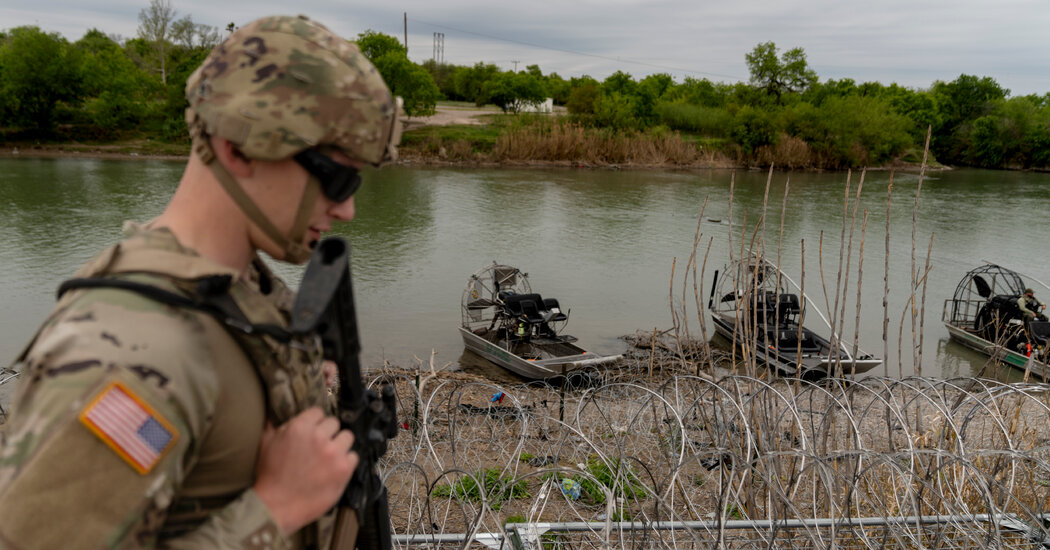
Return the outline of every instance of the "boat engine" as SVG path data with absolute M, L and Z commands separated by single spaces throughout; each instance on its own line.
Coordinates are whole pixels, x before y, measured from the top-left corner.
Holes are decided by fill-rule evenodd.
M 974 328 L 984 339 L 1001 344 L 1010 349 L 1026 355 L 1046 349 L 1047 342 L 1050 337 L 1050 323 L 1045 315 L 1039 314 L 1036 319 L 1026 326 L 1017 301 L 1020 295 L 995 295 L 988 299 L 978 312 L 974 322 Z

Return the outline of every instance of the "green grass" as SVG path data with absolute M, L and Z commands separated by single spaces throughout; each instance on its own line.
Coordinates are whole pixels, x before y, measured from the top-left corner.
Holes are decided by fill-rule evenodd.
M 606 494 L 602 487 L 608 488 L 616 498 L 639 499 L 648 497 L 648 492 L 633 470 L 629 462 L 622 462 L 617 458 L 611 458 L 609 464 L 592 455 L 586 465 L 586 469 L 590 476 L 575 475 L 570 478 L 581 485 L 581 498 L 592 504 L 600 505 L 606 502 Z M 554 474 L 555 478 L 560 482 L 565 476 L 558 474 Z M 547 480 L 552 476 L 546 476 Z
M 443 484 L 436 486 L 432 492 L 432 496 L 441 497 L 448 497 L 475 502 L 480 502 L 484 493 L 488 507 L 492 510 L 498 511 L 506 500 L 530 498 L 530 495 L 526 481 L 511 482 L 512 478 L 508 476 L 501 476 L 499 468 L 490 468 L 476 472 L 473 476 L 466 476 L 451 484 Z M 477 480 L 481 480 L 480 486 Z

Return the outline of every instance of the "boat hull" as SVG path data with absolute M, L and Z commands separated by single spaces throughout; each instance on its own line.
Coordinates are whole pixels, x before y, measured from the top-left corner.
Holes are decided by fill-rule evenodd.
M 998 358 L 1002 363 L 1023 371 L 1031 368 L 1031 374 L 1042 380 L 1046 381 L 1050 375 L 1047 363 L 1031 359 L 1027 356 L 985 339 L 975 334 L 971 331 L 945 322 L 951 339 L 965 346 L 989 356 Z
M 523 378 L 536 380 L 559 376 L 563 373 L 584 367 L 602 365 L 619 359 L 621 355 L 607 356 L 591 353 L 570 342 L 564 340 L 551 343 L 543 348 L 553 356 L 541 359 L 526 359 L 490 340 L 461 327 L 460 332 L 466 348 L 495 364 Z
M 771 348 L 767 353 L 757 353 L 757 361 L 765 365 L 781 376 L 800 376 L 805 379 L 818 379 L 826 377 L 840 366 L 844 375 L 863 374 L 882 364 L 882 360 L 874 358 L 841 359 L 837 360 L 825 351 L 823 354 L 803 354 L 800 364 L 796 365 L 797 352 L 793 350 L 783 353 Z M 751 347 L 758 351 L 759 346 L 746 342 L 741 331 L 734 334 L 735 316 L 727 314 L 713 313 L 712 318 L 717 334 L 739 347 Z M 821 339 L 819 340 L 830 348 L 830 344 Z

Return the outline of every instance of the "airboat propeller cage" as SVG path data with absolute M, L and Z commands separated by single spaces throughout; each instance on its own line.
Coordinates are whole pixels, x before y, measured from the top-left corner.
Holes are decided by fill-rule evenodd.
M 811 308 L 831 332 L 830 338 L 818 334 L 803 325 L 808 302 L 800 287 L 777 266 L 758 254 L 735 260 L 714 274 L 708 307 L 716 332 L 737 347 L 745 350 L 744 356 L 769 368 L 779 375 L 813 380 L 839 374 L 861 374 L 881 364 L 882 360 L 865 353 L 855 346 L 851 349 L 838 337 L 825 316 L 816 308 Z
M 524 378 L 531 379 L 548 379 L 584 366 L 595 366 L 617 360 L 620 356 L 605 356 L 589 352 L 575 344 L 576 337 L 559 333 L 569 316 L 562 312 L 558 300 L 544 297 L 532 290 L 527 275 L 516 267 L 494 263 L 470 275 L 463 293 L 461 304 L 462 322 L 460 330 L 466 349 Z

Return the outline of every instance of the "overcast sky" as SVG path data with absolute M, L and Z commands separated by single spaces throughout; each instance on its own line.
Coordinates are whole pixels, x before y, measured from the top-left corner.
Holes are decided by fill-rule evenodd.
M 407 17 L 409 57 L 418 63 L 434 56 L 434 33 L 444 33 L 444 62 L 468 66 L 482 60 L 510 70 L 537 63 L 544 74 L 555 72 L 566 78 L 585 74 L 601 79 L 620 69 L 637 78 L 660 72 L 672 74 L 678 83 L 688 76 L 732 83 L 749 78 L 744 55 L 761 42 L 772 41 L 783 51 L 801 46 L 821 80 L 848 78 L 927 89 L 934 80 L 952 81 L 962 73 L 993 78 L 1013 95 L 1050 93 L 1050 0 L 648 0 L 583 0 L 512 2 L 469 0 L 411 0 L 370 2 L 323 0 L 229 2 L 210 0 L 171 0 L 180 17 L 189 13 L 194 21 L 223 28 L 230 22 L 240 25 L 263 15 L 294 12 L 308 14 L 349 39 L 368 28 L 404 39 L 404 13 Z M 92 27 L 128 38 L 137 35 L 138 14 L 149 0 L 0 0 L 0 29 L 32 24 L 76 40 Z

